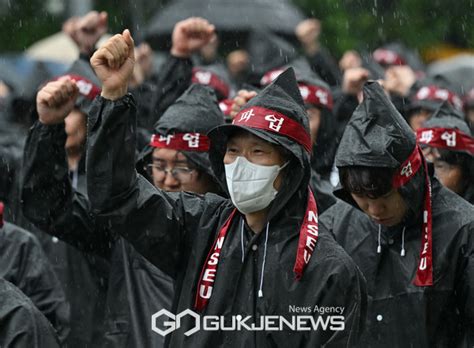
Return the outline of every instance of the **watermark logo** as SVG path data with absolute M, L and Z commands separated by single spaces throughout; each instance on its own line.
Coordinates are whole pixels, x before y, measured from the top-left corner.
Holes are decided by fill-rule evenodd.
M 188 330 L 184 332 L 184 336 L 190 336 L 201 330 L 206 331 L 291 331 L 299 332 L 302 331 L 315 331 L 319 330 L 326 331 L 343 331 L 345 328 L 345 317 L 342 315 L 345 307 L 333 307 L 337 310 L 329 311 L 317 308 L 319 307 L 298 308 L 295 310 L 294 306 L 290 306 L 289 310 L 292 314 L 287 316 L 273 315 L 259 316 L 256 321 L 252 316 L 247 316 L 237 315 L 228 317 L 213 315 L 202 316 L 189 309 L 175 315 L 164 308 L 151 316 L 151 330 L 163 337 L 181 328 L 183 319 L 187 316 L 191 317 L 191 321 Z

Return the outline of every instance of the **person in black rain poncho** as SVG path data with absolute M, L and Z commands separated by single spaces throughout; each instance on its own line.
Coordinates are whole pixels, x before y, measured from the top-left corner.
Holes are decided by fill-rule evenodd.
M 433 175 L 416 143 L 414 133 L 386 96 L 379 83 L 374 82 L 364 85 L 364 100 L 355 111 L 343 135 L 336 157 L 336 164 L 339 169 L 342 187 L 334 193 L 343 199 L 321 216 L 321 225 L 330 230 L 363 272 L 366 279 L 369 298 L 367 325 L 361 339 L 361 347 L 378 347 L 382 346 L 401 347 L 411 346 L 418 347 L 471 347 L 474 341 L 474 300 L 473 296 L 474 264 L 474 208 L 460 197 L 443 187 Z
M 54 329 L 48 321 L 25 294 L 24 294 L 16 287 L 5 279 L 0 278 L 0 346 L 4 347 L 53 348 L 61 346 L 56 336 Z
M 106 305 L 99 309 L 82 302 L 82 307 L 95 310 L 94 320 L 103 322 L 103 326 L 94 325 L 97 333 L 90 345 L 104 347 L 163 347 L 164 339 L 151 331 L 150 319 L 153 313 L 162 309 L 170 309 L 174 285 L 172 279 L 147 261 L 124 239 L 108 228 L 101 229 L 96 225 L 86 193 L 75 187 L 67 174 L 65 119 L 73 105 L 78 103 L 76 97 L 81 88 L 77 75 L 74 80 L 67 76 L 45 85 L 38 95 L 38 106 L 39 120 L 30 132 L 25 150 L 25 166 L 23 172 L 23 207 L 26 215 L 47 233 L 66 242 L 75 254 L 96 259 L 95 268 L 104 273 L 102 282 Z M 176 102 L 167 109 L 155 126 L 156 133 L 152 138 L 149 146 L 143 152 L 144 160 L 153 157 L 150 166 L 151 181 L 163 189 L 173 191 L 189 190 L 194 192 L 221 191 L 214 180 L 207 152 L 209 144 L 204 138 L 208 130 L 224 122 L 214 93 L 206 87 L 193 84 Z M 85 342 L 88 331 L 76 321 L 75 331 L 82 332 Z M 91 299 L 91 295 L 83 289 L 84 293 L 71 296 L 77 302 L 83 299 L 80 294 Z M 78 286 L 72 290 L 92 285 L 93 280 L 77 282 Z M 65 273 L 72 272 L 74 264 L 66 266 Z M 108 264 L 108 268 L 101 270 L 99 262 Z M 144 169 L 144 162 L 139 160 L 138 168 Z M 86 273 L 78 270 L 79 275 L 75 275 L 85 277 Z
M 248 346 L 320 346 L 324 345 L 353 346 L 357 341 L 365 313 L 365 294 L 363 278 L 351 260 L 324 229 L 318 231 L 315 199 L 309 189 L 311 143 L 306 116 L 293 71 L 289 70 L 248 103 L 235 119 L 234 125 L 220 126 L 211 131 L 210 161 L 217 178 L 226 183 L 232 201 L 213 194 L 199 195 L 180 192 L 168 193 L 156 188 L 135 172 L 134 161 L 136 109 L 134 99 L 127 93 L 127 82 L 133 68 L 133 41 L 128 30 L 121 35 L 116 35 L 103 47 L 116 46 L 113 57 L 106 59 L 106 50 L 100 49 L 90 60 L 103 84 L 102 96 L 96 100 L 89 119 L 87 165 L 89 198 L 101 225 L 111 225 L 150 261 L 176 280 L 177 286 L 174 308 L 176 314 L 189 310 L 202 315 L 224 316 L 225 327 L 248 316 L 247 322 L 256 322 L 269 315 L 284 316 L 291 321 L 292 309 L 306 307 L 311 310 L 311 318 L 316 321 L 322 308 L 344 308 L 339 329 L 333 325 L 304 332 L 294 332 L 285 325 L 281 331 L 249 331 L 245 329 L 229 331 L 209 331 L 202 329 L 190 334 L 189 330 L 195 328 L 195 320 L 188 315 L 183 316 L 167 342 L 173 347 Z
M 207 87 L 197 84 L 192 84 L 178 100 L 168 108 L 155 125 L 154 133 L 151 137 L 149 144 L 142 151 L 136 164 L 137 171 L 145 177 L 157 187 L 166 191 L 185 191 L 203 194 L 209 192 L 220 193 L 221 189 L 215 177 L 210 165 L 208 153 L 209 147 L 209 140 L 206 136 L 207 132 L 216 126 L 223 124 L 224 116 L 219 108 L 214 91 Z
M 423 128 L 417 130 L 417 141 L 421 146 L 427 160 L 433 163 L 436 175 L 442 184 L 465 199 L 472 204 L 474 204 L 474 139 L 471 134 L 470 128 L 464 120 L 462 114 L 454 109 L 448 102 L 444 102 L 435 112 L 428 121 L 424 123 Z

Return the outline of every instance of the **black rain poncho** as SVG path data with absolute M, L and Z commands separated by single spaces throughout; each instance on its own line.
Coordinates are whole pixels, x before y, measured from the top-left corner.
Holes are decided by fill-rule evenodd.
M 291 315 L 290 306 L 305 307 L 344 307 L 345 331 L 326 330 L 308 331 L 295 333 L 290 330 L 278 331 L 199 331 L 187 337 L 183 334 L 194 326 L 194 320 L 185 315 L 167 343 L 174 347 L 248 346 L 252 347 L 287 346 L 352 346 L 356 343 L 364 316 L 365 301 L 364 282 L 357 269 L 328 233 L 321 229 L 314 252 L 300 281 L 296 281 L 293 271 L 300 232 L 300 223 L 305 213 L 310 171 L 309 155 L 302 146 L 284 136 L 248 128 L 262 136 L 285 147 L 293 155 L 287 177 L 270 210 L 268 241 L 263 238 L 264 233 L 252 233 L 239 212 L 230 224 L 226 240 L 223 245 L 212 296 L 202 315 L 224 315 L 229 321 L 231 315 L 258 317 L 265 315 Z M 154 187 L 134 170 L 134 155 L 136 106 L 129 94 L 115 101 L 98 98 L 89 118 L 89 139 L 87 167 L 89 198 L 101 225 L 110 225 L 123 236 L 147 259 L 176 280 L 176 295 L 174 303 L 174 314 L 194 307 L 198 281 L 206 259 L 219 231 L 234 210 L 231 201 L 213 194 L 203 196 L 186 193 L 166 193 Z M 280 78 L 261 93 L 262 98 L 254 98 L 252 103 L 272 105 L 307 127 L 307 120 L 303 118 L 304 112 L 294 76 L 290 73 Z M 210 158 L 216 176 L 222 180 L 224 141 L 211 146 Z M 258 290 L 262 290 L 262 297 L 258 297 Z M 215 134 L 222 134 L 218 127 Z
M 408 212 L 401 223 L 390 228 L 378 225 L 359 209 L 349 193 L 342 189 L 334 193 L 346 202 L 340 201 L 320 217 L 321 224 L 332 232 L 338 241 L 358 265 L 367 280 L 369 302 L 367 326 L 360 343 L 363 347 L 389 346 L 394 347 L 472 347 L 474 336 L 474 299 L 473 295 L 474 273 L 474 208 L 455 194 L 441 186 L 437 180 L 430 175 L 432 186 L 432 234 L 433 286 L 416 286 L 414 282 L 420 258 L 422 231 L 422 214 L 426 180 L 424 170 L 420 169 L 408 183 L 398 189 L 408 207 Z M 371 83 L 364 86 L 364 101 L 355 111 L 345 130 L 336 157 L 337 167 L 356 166 L 399 168 L 416 146 L 414 133 L 393 106 L 377 83 Z M 380 253 L 376 252 L 380 245 Z

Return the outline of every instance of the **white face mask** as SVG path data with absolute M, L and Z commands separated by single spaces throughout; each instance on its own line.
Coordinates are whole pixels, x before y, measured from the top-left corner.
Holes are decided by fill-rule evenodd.
M 245 214 L 255 212 L 266 208 L 274 199 L 278 192 L 274 187 L 273 184 L 280 171 L 285 167 L 288 162 L 281 167 L 277 165 L 269 166 L 259 165 L 251 163 L 244 157 L 238 156 L 235 161 L 230 164 L 225 164 L 226 180 L 231 199 L 234 205 L 241 213 Z

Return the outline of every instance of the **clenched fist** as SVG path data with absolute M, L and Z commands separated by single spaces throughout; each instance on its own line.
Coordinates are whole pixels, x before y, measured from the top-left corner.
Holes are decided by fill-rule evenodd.
M 247 102 L 251 99 L 255 97 L 257 94 L 257 92 L 243 89 L 238 91 L 237 95 L 234 97 L 233 102 L 231 109 L 230 116 L 233 119 Z
M 75 102 L 79 94 L 79 89 L 74 81 L 69 78 L 66 76 L 47 84 L 38 92 L 36 100 L 38 113 L 40 122 L 47 125 L 52 125 L 62 123 L 66 117 L 72 110 L 74 108 Z
M 89 55 L 93 53 L 97 42 L 107 31 L 108 14 L 105 12 L 92 11 L 80 18 L 74 17 L 68 20 L 63 26 L 63 31 L 69 35 L 77 45 L 81 53 Z
M 196 17 L 192 17 L 179 22 L 175 25 L 172 36 L 172 43 L 171 54 L 176 57 L 187 58 L 192 54 L 203 47 L 212 40 L 216 40 L 215 26 L 209 23 L 206 19 Z
M 117 34 L 112 37 L 102 46 L 95 52 L 90 61 L 91 65 L 102 84 L 102 89 L 101 96 L 110 100 L 115 100 L 120 98 L 127 93 L 128 84 L 133 73 L 135 61 L 134 54 L 134 42 L 128 29 L 125 29 L 122 34 Z

